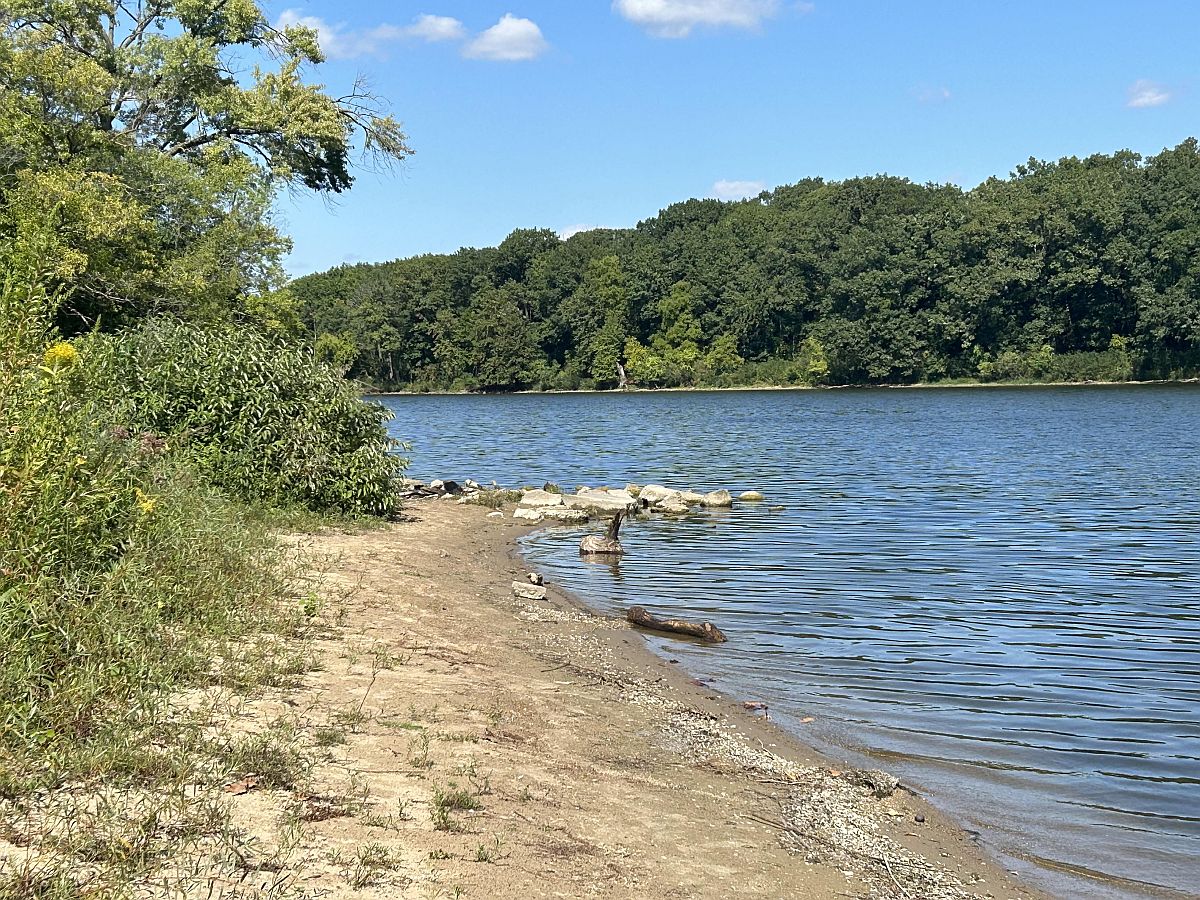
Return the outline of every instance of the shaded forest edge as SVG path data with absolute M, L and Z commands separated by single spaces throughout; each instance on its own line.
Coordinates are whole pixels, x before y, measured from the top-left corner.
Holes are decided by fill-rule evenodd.
M 1200 374 L 1200 150 L 1192 138 L 1153 157 L 1127 152 L 1022 164 L 1006 179 L 992 178 L 971 190 L 880 175 L 830 183 L 814 177 L 737 202 L 688 199 L 629 229 L 596 229 L 563 240 L 547 229 L 519 229 L 494 248 L 346 266 L 296 279 L 291 286 L 301 319 L 319 353 L 376 389 L 478 391 L 607 389 L 618 386 L 621 371 L 635 387 L 911 384 L 953 382 L 1061 382 L 1183 379 Z

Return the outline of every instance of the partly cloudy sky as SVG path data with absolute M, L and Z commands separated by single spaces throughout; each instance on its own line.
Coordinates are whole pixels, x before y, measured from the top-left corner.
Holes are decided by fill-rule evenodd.
M 322 50 L 331 59 L 346 59 L 383 54 L 395 44 L 407 41 L 420 41 L 428 43 L 460 43 L 462 55 L 471 58 L 505 62 L 515 62 L 535 59 L 549 48 L 536 22 L 505 13 L 494 25 L 471 37 L 462 21 L 454 17 L 424 13 L 418 15 L 409 25 L 397 26 L 386 22 L 364 27 L 354 28 L 341 21 L 331 22 L 319 16 L 304 13 L 296 9 L 286 9 L 277 17 L 276 28 L 298 25 L 316 30 Z
M 309 75 L 336 93 L 364 75 L 373 92 L 390 100 L 417 154 L 392 175 L 363 172 L 355 188 L 329 204 L 318 198 L 282 198 L 278 211 L 296 238 L 289 268 L 295 273 L 320 270 L 349 258 L 376 260 L 496 244 L 517 227 L 549 228 L 565 237 L 597 227 L 630 227 L 673 202 L 700 196 L 735 202 L 810 176 L 836 179 L 885 172 L 913 179 L 971 186 L 1027 160 L 1130 149 L 1150 155 L 1200 130 L 1196 94 L 1198 57 L 1179 35 L 1200 33 L 1200 4 L 1147 0 L 1132 17 L 1126 0 L 1007 0 L 1006 4 L 935 0 L 906 4 L 882 0 L 400 0 L 285 0 L 267 7 L 275 24 L 314 28 L 329 60 Z

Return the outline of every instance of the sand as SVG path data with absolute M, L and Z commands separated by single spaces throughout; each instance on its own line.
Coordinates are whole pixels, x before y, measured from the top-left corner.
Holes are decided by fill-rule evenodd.
M 311 552 L 325 566 L 326 615 L 337 623 L 314 645 L 320 667 L 284 696 L 245 704 L 242 726 L 255 729 L 287 711 L 301 724 L 297 740 L 310 743 L 337 724 L 341 736 L 313 771 L 300 807 L 310 811 L 282 870 L 250 878 L 287 880 L 310 897 L 606 898 L 1028 898 L 1042 895 L 1010 879 L 965 833 L 903 787 L 882 798 L 838 761 L 821 757 L 731 699 L 688 680 L 621 621 L 597 617 L 551 585 L 546 601 L 519 600 L 511 585 L 526 574 L 513 542 L 520 528 L 480 507 L 430 499 L 409 506 L 408 520 L 364 533 L 323 533 L 312 539 Z M 235 822 L 276 842 L 281 810 L 297 807 L 294 793 L 256 789 L 232 798 Z M 450 809 L 457 793 L 471 809 Z

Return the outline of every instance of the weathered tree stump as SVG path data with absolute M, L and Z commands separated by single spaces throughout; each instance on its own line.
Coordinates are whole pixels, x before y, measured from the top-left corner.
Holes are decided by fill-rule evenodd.
M 627 612 L 627 620 L 632 624 L 652 630 L 686 635 L 715 643 L 727 642 L 727 638 L 717 627 L 710 622 L 697 623 L 674 619 L 661 619 L 651 614 L 642 606 L 633 606 Z

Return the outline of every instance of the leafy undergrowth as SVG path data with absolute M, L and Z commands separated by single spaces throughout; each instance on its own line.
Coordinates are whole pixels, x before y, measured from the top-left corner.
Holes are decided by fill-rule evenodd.
M 305 774 L 304 747 L 282 730 L 242 737 L 227 727 L 238 698 L 256 686 L 292 684 L 310 665 L 307 644 L 321 606 L 306 581 L 301 553 L 274 533 L 281 517 L 227 498 L 190 442 L 133 423 L 119 383 L 100 384 L 115 372 L 99 340 L 59 342 L 50 327 L 55 301 L 35 285 L 10 278 L 0 288 L 0 648 L 0 898 L 129 896 L 151 884 L 176 886 L 183 895 L 220 872 L 235 885 L 249 873 L 271 872 L 271 854 L 253 846 L 230 824 L 223 785 L 252 771 L 280 785 L 296 784 Z M 306 513 L 288 516 L 288 525 L 312 518 Z

